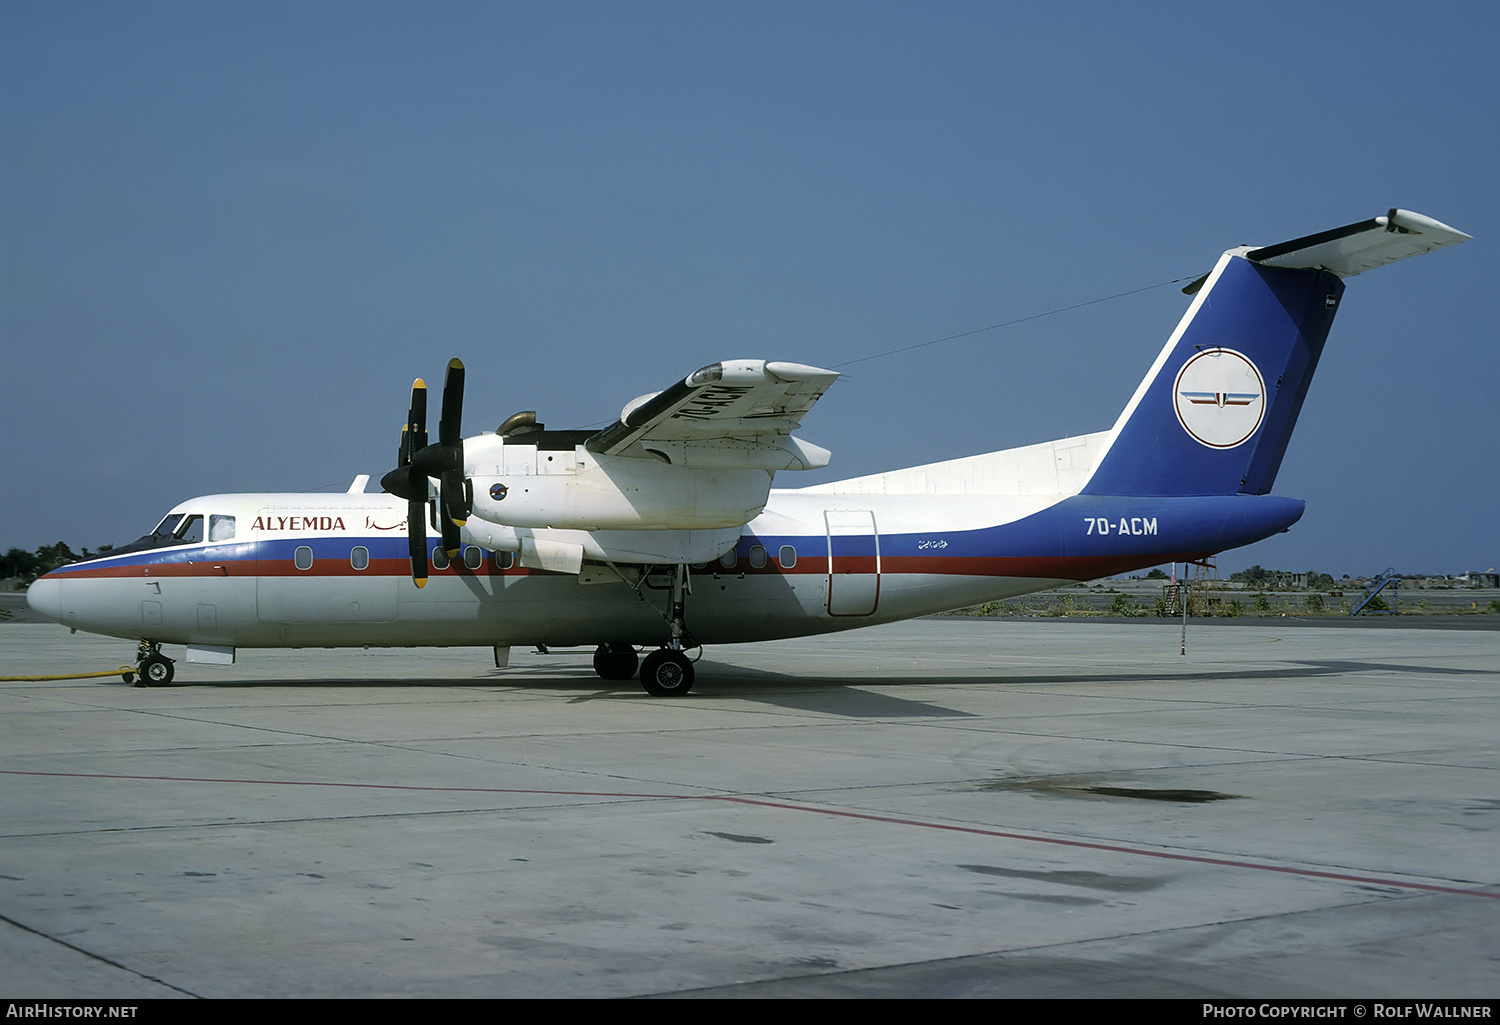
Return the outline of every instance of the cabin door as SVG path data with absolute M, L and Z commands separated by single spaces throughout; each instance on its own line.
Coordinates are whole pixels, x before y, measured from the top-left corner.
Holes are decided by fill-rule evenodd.
M 825 510 L 829 565 L 828 592 L 828 611 L 831 616 L 867 616 L 873 614 L 878 606 L 880 578 L 880 561 L 879 540 L 873 512 L 868 510 Z

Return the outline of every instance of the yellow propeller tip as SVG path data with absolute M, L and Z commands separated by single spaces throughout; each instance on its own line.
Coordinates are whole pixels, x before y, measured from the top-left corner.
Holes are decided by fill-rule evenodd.
M 414 582 L 417 588 L 423 588 L 427 582 L 425 578 L 414 578 Z

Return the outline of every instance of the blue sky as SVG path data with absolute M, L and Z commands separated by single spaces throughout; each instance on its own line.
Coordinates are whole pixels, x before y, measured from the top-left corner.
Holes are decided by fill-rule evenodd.
M 1140 288 L 1126 297 L 854 365 L 805 421 L 803 436 L 834 451 L 829 469 L 777 479 L 791 487 L 1102 429 L 1111 425 L 1188 303 L 1171 281 L 1205 272 L 1226 247 L 1273 243 L 1405 206 L 1475 235 L 1472 243 L 1353 279 L 1275 489 L 1309 503 L 1293 532 L 1221 557 L 1220 566 L 1454 572 L 1497 565 L 1496 238 L 1500 236 L 1500 16 L 1491 4 L 1332 4 L 676 3 L 0 2 L 0 315 L 7 429 L 0 548 L 125 543 L 186 497 L 228 491 L 336 489 L 392 466 L 411 378 L 438 380 L 451 355 L 468 364 L 467 434 L 529 407 L 554 428 L 607 424 L 626 401 L 724 357 L 787 359 L 827 366 Z

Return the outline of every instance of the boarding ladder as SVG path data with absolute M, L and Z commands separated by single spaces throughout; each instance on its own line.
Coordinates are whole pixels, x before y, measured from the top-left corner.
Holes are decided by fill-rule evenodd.
M 1370 579 L 1370 585 L 1362 597 L 1351 609 L 1351 616 L 1359 615 L 1363 612 L 1369 614 L 1398 614 L 1398 596 L 1400 580 L 1393 568 L 1387 568 L 1383 573 L 1379 573 Z M 1391 592 L 1390 608 L 1367 608 L 1381 592 L 1388 588 Z

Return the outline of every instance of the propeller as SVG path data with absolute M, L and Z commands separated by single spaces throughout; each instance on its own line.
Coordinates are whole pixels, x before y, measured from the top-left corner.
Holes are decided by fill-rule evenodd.
M 426 427 L 427 388 L 420 377 L 413 384 L 408 417 L 398 451 L 398 466 L 381 478 L 384 491 L 407 500 L 409 553 L 413 582 L 424 587 L 427 577 L 426 529 L 423 522 L 431 478 L 439 482 L 440 525 L 443 547 L 451 559 L 457 555 L 461 543 L 459 528 L 466 522 L 473 505 L 472 481 L 464 476 L 461 419 L 464 383 L 464 366 L 457 358 L 450 360 L 445 377 L 437 442 L 429 445 Z

